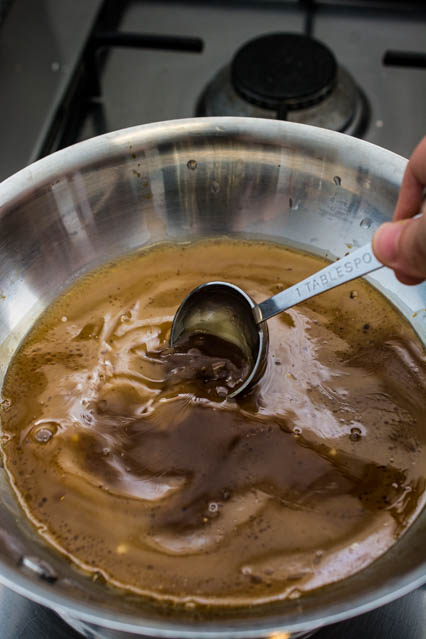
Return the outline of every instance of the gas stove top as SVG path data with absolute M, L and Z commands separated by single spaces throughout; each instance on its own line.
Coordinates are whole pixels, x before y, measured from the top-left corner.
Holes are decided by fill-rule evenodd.
M 107 0 L 38 0 L 0 0 L 0 79 L 3 87 L 0 108 L 0 180 L 35 160 L 66 145 L 106 132 L 143 123 L 202 115 L 240 115 L 283 119 L 312 124 L 356 135 L 407 157 L 426 130 L 426 62 L 425 45 L 426 7 L 423 1 L 413 2 L 329 0 L 231 0 L 224 2 L 217 0 L 146 0 L 142 2 Z M 426 588 L 421 588 L 396 602 L 351 620 L 326 628 L 314 635 L 319 639 L 345 638 L 390 639 L 426 639 Z M 69 639 L 82 637 L 52 612 L 0 586 L 0 639 Z M 96 634 L 86 632 L 86 636 L 96 639 Z
M 104 132 L 144 123 L 204 114 L 272 117 L 318 125 L 353 134 L 407 157 L 425 132 L 426 58 L 425 47 L 426 7 L 424 1 L 334 0 L 197 0 L 146 0 L 139 2 L 104 0 L 72 1 L 1 0 L 9 8 L 0 27 L 0 73 L 3 97 L 0 112 L 0 180 L 31 162 L 61 147 Z M 246 72 L 248 60 L 257 73 Z

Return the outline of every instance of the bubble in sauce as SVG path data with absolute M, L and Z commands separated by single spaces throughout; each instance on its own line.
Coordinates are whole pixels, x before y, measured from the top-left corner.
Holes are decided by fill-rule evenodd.
M 33 436 L 36 442 L 44 444 L 49 442 L 57 431 L 58 429 L 58 424 L 54 422 L 46 422 L 38 426 L 33 429 Z
M 217 502 L 210 502 L 208 506 L 208 509 L 209 513 L 214 514 L 219 512 L 220 506 Z
M 362 433 L 361 429 L 357 427 L 353 427 L 350 431 L 350 437 L 351 441 L 357 442 L 358 441 L 362 438 Z
M 11 400 L 6 398 L 0 402 L 0 406 L 1 410 L 6 412 L 7 411 L 10 409 L 11 405 Z

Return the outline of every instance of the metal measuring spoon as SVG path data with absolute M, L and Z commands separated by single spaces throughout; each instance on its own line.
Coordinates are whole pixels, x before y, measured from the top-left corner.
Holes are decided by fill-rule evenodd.
M 317 272 L 298 283 L 258 304 L 239 287 L 230 283 L 214 281 L 203 284 L 194 289 L 184 300 L 176 312 L 171 329 L 170 344 L 173 347 L 195 334 L 214 335 L 230 343 L 230 347 L 238 348 L 249 363 L 249 374 L 227 397 L 233 397 L 251 388 L 261 378 L 266 366 L 269 338 L 266 320 L 314 296 L 376 270 L 383 266 L 374 256 L 371 242 Z

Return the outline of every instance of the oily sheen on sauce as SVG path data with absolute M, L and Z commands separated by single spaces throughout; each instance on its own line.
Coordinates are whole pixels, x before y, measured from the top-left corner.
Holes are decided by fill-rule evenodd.
M 424 506 L 426 466 L 426 353 L 409 325 L 381 295 L 361 281 L 342 286 L 270 320 L 269 364 L 261 382 L 246 398 L 226 400 L 229 365 L 222 353 L 200 363 L 198 350 L 176 354 L 167 347 L 174 310 L 190 290 L 206 280 L 225 280 L 235 283 L 259 301 L 306 277 L 323 266 L 322 260 L 267 243 L 214 240 L 183 246 L 160 246 L 111 264 L 84 277 L 63 294 L 34 326 L 11 363 L 3 386 L 2 437 L 5 467 L 20 503 L 44 539 L 89 574 L 101 575 L 113 585 L 168 603 L 220 606 L 252 605 L 284 598 L 293 598 L 359 571 L 392 546 Z

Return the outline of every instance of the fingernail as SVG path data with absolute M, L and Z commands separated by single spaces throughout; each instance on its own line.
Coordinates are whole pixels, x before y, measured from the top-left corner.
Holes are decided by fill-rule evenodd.
M 398 239 L 403 227 L 402 223 L 397 222 L 395 223 L 385 223 L 379 228 L 374 236 L 373 243 L 373 250 L 377 258 L 382 262 L 389 265 L 395 262 L 397 258 Z

